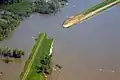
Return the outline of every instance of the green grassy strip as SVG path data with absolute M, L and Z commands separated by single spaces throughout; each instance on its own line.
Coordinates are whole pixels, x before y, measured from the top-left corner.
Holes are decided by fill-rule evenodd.
M 47 39 L 47 34 L 43 33 L 41 34 L 40 34 L 34 47 L 33 48 L 32 52 L 29 58 L 26 62 L 23 72 L 22 72 L 20 77 L 21 79 L 19 80 L 45 80 L 45 78 L 43 74 L 41 72 L 40 74 L 36 73 L 35 69 L 36 65 L 40 64 L 40 58 L 45 57 L 43 56 L 49 55 L 51 46 L 52 42 L 53 44 L 53 39 Z
M 93 17 L 91 17 L 101 13 L 102 12 L 106 10 L 109 9 L 117 4 L 120 3 L 120 0 L 117 0 L 115 2 L 110 3 L 97 9 L 96 10 L 91 12 L 92 12 L 85 15 L 85 16 L 87 15 L 87 17 L 84 19 L 85 22 L 87 20 Z M 91 14 L 92 13 L 92 14 Z M 88 16 L 89 15 L 89 16 Z
M 30 58 L 29 58 L 27 63 L 26 64 L 25 69 L 26 69 L 23 76 L 22 76 L 21 80 L 26 80 L 28 74 L 32 65 L 37 53 L 37 49 L 38 51 L 41 45 L 41 43 L 45 36 L 44 32 L 39 38 L 36 45 L 35 46 L 32 51 Z
M 40 63 L 40 59 L 44 58 L 44 57 L 49 55 L 50 50 L 51 46 L 51 44 L 53 41 L 53 39 L 46 39 L 42 42 L 41 46 L 42 45 L 38 52 L 37 57 L 36 55 L 35 61 L 32 67 L 30 68 L 32 68 L 26 80 L 45 80 L 46 79 L 42 73 L 36 73 L 36 65 L 42 65 Z
M 83 11 L 83 15 L 89 14 L 89 13 L 94 11 L 109 4 L 114 2 L 119 1 L 120 4 L 120 0 L 104 0 L 106 1 L 102 2 L 101 3 L 96 5 L 91 8 L 90 8 L 84 12 Z
M 39 40 L 38 40 L 37 40 L 35 45 L 34 46 L 32 50 L 32 52 L 29 57 L 25 64 L 23 71 L 24 72 L 21 72 L 20 78 L 22 78 L 27 68 L 29 63 L 32 58 L 32 57 L 34 54 L 34 52 L 37 46 Z M 39 37 L 39 39 L 41 38 L 42 34 L 40 34 Z

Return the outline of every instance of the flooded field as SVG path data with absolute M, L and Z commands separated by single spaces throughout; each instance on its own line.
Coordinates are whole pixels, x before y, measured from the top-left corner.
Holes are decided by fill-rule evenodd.
M 120 18 L 119 16 L 120 12 L 119 5 L 114 7 L 100 15 L 93 18 L 81 24 L 79 24 L 74 27 L 68 29 L 62 28 L 62 24 L 64 20 L 70 16 L 74 15 L 78 13 L 82 12 L 92 6 L 103 1 L 104 0 L 69 0 L 68 6 L 62 9 L 62 11 L 52 16 L 46 16 L 38 14 L 34 14 L 30 17 L 25 20 L 21 22 L 20 26 L 12 33 L 10 35 L 7 39 L 1 42 L 0 41 L 0 46 L 6 45 L 9 47 L 14 48 L 18 48 L 23 49 L 27 53 L 25 57 L 21 60 L 19 60 L 9 64 L 6 64 L 1 61 L 0 62 L 0 71 L 3 71 L 4 75 L 0 76 L 0 80 L 19 80 L 19 76 L 22 69 L 25 61 L 28 57 L 34 44 L 35 44 L 34 40 L 32 37 L 37 35 L 40 32 L 44 32 L 48 33 L 48 35 L 53 37 L 55 38 L 54 51 L 53 59 L 53 63 L 57 63 L 61 65 L 63 68 L 61 72 L 60 70 L 60 73 L 53 72 L 53 74 L 50 78 L 50 80 L 119 80 L 120 78 L 120 63 L 119 65 L 120 57 L 120 25 Z

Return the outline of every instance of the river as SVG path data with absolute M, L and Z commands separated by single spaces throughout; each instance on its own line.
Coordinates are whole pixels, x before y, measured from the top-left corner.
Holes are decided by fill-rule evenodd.
M 20 26 L 12 33 L 10 35 L 7 39 L 1 42 L 0 41 L 0 46 L 6 45 L 9 47 L 14 48 L 16 47 L 22 49 L 27 53 L 25 57 L 21 60 L 13 62 L 14 63 L 6 64 L 0 61 L 0 71 L 4 71 L 4 76 L 0 76 L 0 80 L 19 80 L 19 76 L 21 71 L 24 66 L 24 62 L 28 57 L 30 53 L 32 48 L 35 43 L 34 39 L 32 39 L 32 36 L 36 36 L 39 32 L 45 32 L 49 34 L 47 35 L 54 37 L 55 41 L 54 47 L 53 62 L 53 63 L 57 64 L 56 63 L 60 64 L 63 68 L 61 72 L 57 73 L 53 72 L 54 75 L 50 76 L 50 80 L 119 80 L 120 78 L 120 62 L 119 64 L 120 58 L 120 16 L 120 8 L 119 10 L 120 5 L 118 5 L 100 15 L 93 18 L 81 24 L 78 24 L 73 27 L 69 28 L 70 29 L 62 28 L 62 25 L 61 25 L 64 20 L 70 16 L 75 15 L 75 14 L 83 11 L 94 5 L 103 1 L 104 0 L 69 0 L 69 5 L 62 9 L 62 11 L 52 16 L 47 16 L 38 14 L 34 14 L 25 20 L 21 22 Z M 104 68 L 103 72 L 99 71 L 100 68 Z M 116 69 L 116 71 L 112 73 L 112 69 Z

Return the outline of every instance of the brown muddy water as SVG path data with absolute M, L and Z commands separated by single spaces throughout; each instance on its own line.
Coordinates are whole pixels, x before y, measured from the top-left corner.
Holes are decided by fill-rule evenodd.
M 120 10 L 119 5 L 114 7 L 100 15 L 93 18 L 81 24 L 79 24 L 73 27 L 68 29 L 62 28 L 61 23 L 69 16 L 71 16 L 83 11 L 90 7 L 91 7 L 96 4 L 103 1 L 104 0 L 69 0 L 69 4 L 67 7 L 63 8 L 61 12 L 58 13 L 54 16 L 45 16 L 37 14 L 35 14 L 31 15 L 31 17 L 21 22 L 20 26 L 11 34 L 10 33 L 10 37 L 0 43 L 0 46 L 6 45 L 13 48 L 16 47 L 25 50 L 27 54 L 26 55 L 23 59 L 9 64 L 6 64 L 2 62 L 0 62 L 0 71 L 4 71 L 4 76 L 0 76 L 0 80 L 19 80 L 19 76 L 22 69 L 24 65 L 25 60 L 27 59 L 30 52 L 34 44 L 34 39 L 31 37 L 36 35 L 40 32 L 44 32 L 48 33 L 48 35 L 53 37 L 55 38 L 54 51 L 53 59 L 53 63 L 57 63 L 61 65 L 63 68 L 59 73 L 53 72 L 53 74 L 50 78 L 50 80 L 120 80 Z M 101 68 L 104 68 L 103 71 L 98 70 Z M 111 70 L 115 68 L 115 72 Z

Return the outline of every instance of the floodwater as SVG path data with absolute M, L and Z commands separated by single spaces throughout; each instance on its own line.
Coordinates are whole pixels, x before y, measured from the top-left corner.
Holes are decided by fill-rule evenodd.
M 32 38 L 32 36 L 36 36 L 39 32 L 45 32 L 49 34 L 47 35 L 54 37 L 55 39 L 54 49 L 53 62 L 54 64 L 58 63 L 59 64 L 64 68 L 58 73 L 53 72 L 53 74 L 50 78 L 50 80 L 119 80 L 120 78 L 120 62 L 119 64 L 120 58 L 120 12 L 119 5 L 118 5 L 103 13 L 81 24 L 77 24 L 77 25 L 68 29 L 62 27 L 61 25 L 64 20 L 70 16 L 74 15 L 87 9 L 98 3 L 104 1 L 102 0 L 69 0 L 69 5 L 62 9 L 62 11 L 52 16 L 47 16 L 36 14 L 31 15 L 31 17 L 21 22 L 21 25 L 12 33 L 10 35 L 7 39 L 1 42 L 0 41 L 0 46 L 6 45 L 13 48 L 16 47 L 25 50 L 27 53 L 25 57 L 21 60 L 19 61 L 15 61 L 14 63 L 6 64 L 2 63 L 4 62 L 0 62 L 0 71 L 4 72 L 4 76 L 0 76 L 0 80 L 19 80 L 20 70 L 21 72 L 24 65 L 24 61 L 27 59 L 30 52 L 35 42 Z M 103 67 L 103 71 L 98 70 Z M 111 70 L 115 69 L 115 72 Z

